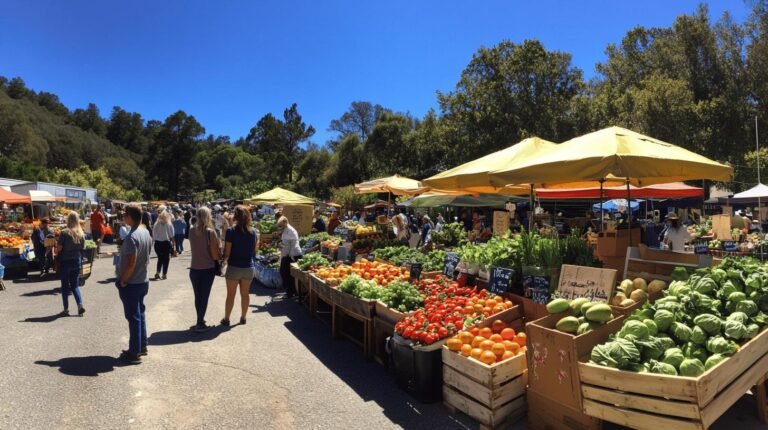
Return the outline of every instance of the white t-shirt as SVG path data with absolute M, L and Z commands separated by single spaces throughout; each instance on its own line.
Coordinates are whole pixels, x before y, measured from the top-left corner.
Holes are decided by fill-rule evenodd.
M 294 227 L 288 225 L 283 232 L 281 236 L 282 246 L 281 252 L 281 256 L 284 257 L 290 256 L 293 257 L 297 257 L 302 255 L 300 246 L 299 245 L 299 236 L 297 232 Z
M 668 228 L 665 234 L 666 242 L 670 246 L 670 250 L 675 251 L 683 251 L 684 249 L 685 242 L 690 242 L 692 238 L 686 227 L 682 226 L 676 229 L 672 228 Z

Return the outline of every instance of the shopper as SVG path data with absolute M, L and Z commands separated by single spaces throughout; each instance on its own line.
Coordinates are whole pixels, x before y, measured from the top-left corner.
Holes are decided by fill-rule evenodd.
M 249 291 L 254 275 L 254 260 L 258 247 L 258 232 L 252 227 L 250 214 L 245 206 L 240 205 L 235 208 L 234 217 L 235 226 L 228 229 L 225 235 L 224 261 L 227 265 L 225 277 L 226 278 L 227 294 L 225 305 L 225 315 L 220 324 L 230 326 L 230 317 L 234 304 L 235 296 L 239 287 L 241 302 L 241 311 L 240 324 L 245 324 L 249 305 Z
M 176 215 L 174 221 L 173 219 L 174 238 L 175 249 L 178 255 L 179 254 L 183 253 L 184 249 L 183 245 L 184 241 L 186 235 L 187 225 L 180 210 L 176 212 Z
M 209 327 L 206 323 L 205 318 L 209 297 L 216 273 L 216 267 L 221 255 L 219 244 L 213 227 L 210 209 L 202 208 L 197 211 L 197 222 L 194 229 L 190 231 L 189 236 L 191 255 L 191 261 L 189 278 L 192 284 L 195 300 L 195 308 L 197 317 L 196 324 L 189 328 L 197 332 L 205 332 Z
M 174 243 L 175 239 L 174 229 L 170 213 L 166 209 L 158 214 L 157 220 L 152 229 L 153 232 L 152 237 L 154 240 L 154 249 L 157 256 L 157 266 L 154 278 L 156 280 L 161 279 L 166 280 L 171 255 L 176 256 L 176 252 Z
M 315 210 L 314 215 L 314 220 L 312 226 L 312 233 L 322 232 L 326 231 L 326 224 L 324 220 L 322 218 L 321 214 L 319 210 Z
M 187 227 L 185 231 L 185 239 L 188 239 L 190 230 L 192 227 L 192 225 L 190 221 L 193 215 L 192 214 L 192 207 L 191 205 L 187 205 L 184 210 L 183 213 L 183 217 Z
M 148 229 L 140 222 L 143 218 L 141 207 L 135 204 L 131 204 L 126 207 L 124 222 L 132 229 L 120 248 L 118 279 L 116 284 L 124 309 L 124 314 L 129 326 L 129 349 L 121 352 L 120 359 L 127 362 L 137 364 L 141 362 L 141 356 L 148 355 L 147 342 L 146 311 L 143 298 L 147 295 L 149 286 L 148 271 L 152 240 Z
M 406 227 L 404 223 L 404 214 L 399 214 L 392 217 L 393 232 L 397 240 L 406 240 L 408 236 L 408 232 Z
M 48 247 L 45 246 L 45 241 L 48 236 L 53 234 L 48 227 L 49 223 L 49 218 L 42 218 L 40 222 L 39 226 L 34 228 L 32 235 L 32 240 L 34 249 L 35 257 L 38 261 L 40 268 L 40 276 L 42 277 L 48 274 L 50 266 L 50 261 L 48 257 L 49 251 Z
M 79 278 L 81 266 L 82 251 L 84 248 L 85 239 L 83 230 L 80 224 L 80 220 L 77 212 L 71 211 L 67 217 L 67 228 L 61 231 L 58 241 L 57 250 L 57 256 L 59 263 L 59 271 L 61 282 L 61 294 L 63 302 L 63 310 L 60 316 L 69 316 L 69 294 L 71 290 L 78 307 L 78 314 L 82 315 L 85 311 L 79 285 Z
M 330 234 L 334 234 L 337 227 L 341 226 L 341 222 L 339 219 L 338 215 L 338 211 L 335 210 L 331 213 L 327 228 L 327 233 Z
M 682 226 L 677 215 L 674 212 L 667 215 L 667 223 L 668 227 L 663 241 L 671 251 L 683 251 L 686 242 L 690 242 L 692 238 L 686 227 Z
M 277 223 L 277 228 L 281 238 L 281 251 L 280 272 L 284 287 L 286 288 L 288 298 L 295 296 L 296 292 L 293 278 L 290 273 L 290 265 L 301 257 L 302 253 L 299 244 L 299 236 L 294 227 L 290 225 L 287 218 L 281 217 Z
M 92 238 L 96 244 L 97 248 L 96 252 L 97 258 L 100 251 L 100 247 L 103 237 L 104 226 L 106 221 L 106 219 L 99 206 L 94 204 L 92 207 L 92 212 L 90 216 L 90 220 L 91 232 Z
M 428 215 L 424 215 L 422 218 L 421 239 L 421 246 L 426 246 L 429 242 L 431 238 L 431 233 L 435 227 L 433 223 Z
M 152 217 L 149 212 L 143 212 L 142 215 L 141 219 L 141 223 L 147 230 L 150 235 L 151 238 L 152 236 L 152 229 L 153 224 Z

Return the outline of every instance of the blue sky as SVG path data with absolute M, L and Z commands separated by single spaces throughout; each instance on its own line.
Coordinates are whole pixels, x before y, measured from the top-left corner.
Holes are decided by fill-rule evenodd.
M 571 52 L 574 64 L 592 77 L 595 63 L 603 60 L 607 43 L 616 43 L 634 26 L 669 26 L 678 15 L 695 11 L 697 0 L 476 1 L 437 0 L 376 2 L 339 0 L 223 1 L 180 0 L 166 1 L 7 0 L 0 3 L 0 76 L 21 76 L 31 88 L 56 93 L 71 110 L 95 102 L 106 117 L 115 104 L 150 119 L 163 119 L 180 108 L 198 119 L 209 133 L 241 137 L 268 111 L 279 115 L 294 101 L 305 120 L 317 129 L 313 142 L 323 143 L 334 135 L 326 130 L 331 119 L 339 117 L 353 100 L 366 100 L 419 116 L 436 106 L 436 91 L 450 91 L 478 46 L 491 46 L 506 38 L 519 43 L 526 39 L 540 39 L 548 49 Z M 709 1 L 710 15 L 716 20 L 726 9 L 741 23 L 749 13 L 742 0 Z

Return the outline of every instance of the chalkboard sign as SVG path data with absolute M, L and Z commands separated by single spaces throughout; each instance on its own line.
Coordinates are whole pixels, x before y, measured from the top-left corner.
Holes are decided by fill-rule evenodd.
M 491 274 L 488 286 L 489 291 L 496 294 L 501 294 L 508 291 L 514 275 L 514 270 L 500 267 L 495 267 L 491 269 Z
M 524 277 L 523 282 L 525 297 L 530 298 L 534 303 L 541 304 L 547 304 L 550 300 L 550 282 L 546 277 L 538 275 L 529 275 Z
M 342 246 L 340 247 L 339 247 L 337 252 L 336 259 L 340 261 L 343 261 L 347 259 L 349 252 L 349 248 L 345 247 L 346 246 Z
M 414 263 L 410 263 L 410 279 L 413 280 L 419 280 L 423 269 L 423 263 L 419 263 L 413 262 Z
M 456 268 L 460 261 L 460 259 L 457 254 L 453 253 L 447 253 L 445 259 L 445 265 L 442 273 L 445 276 L 454 279 L 454 275 Z
M 739 249 L 738 242 L 734 241 L 723 241 L 722 243 L 723 249 L 727 252 L 739 252 Z
M 566 232 L 565 223 L 561 221 L 556 221 L 554 224 L 555 230 L 560 234 L 565 234 Z
M 695 244 L 694 247 L 694 252 L 695 254 L 704 255 L 708 254 L 708 245 L 706 244 Z

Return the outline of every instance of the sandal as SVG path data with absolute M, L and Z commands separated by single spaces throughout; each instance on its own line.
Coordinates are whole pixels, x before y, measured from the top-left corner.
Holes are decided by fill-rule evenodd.
M 244 318 L 240 318 L 240 325 L 246 325 L 246 319 Z
M 227 327 L 231 326 L 230 325 L 230 321 L 227 319 L 222 319 L 220 322 L 221 325 Z

